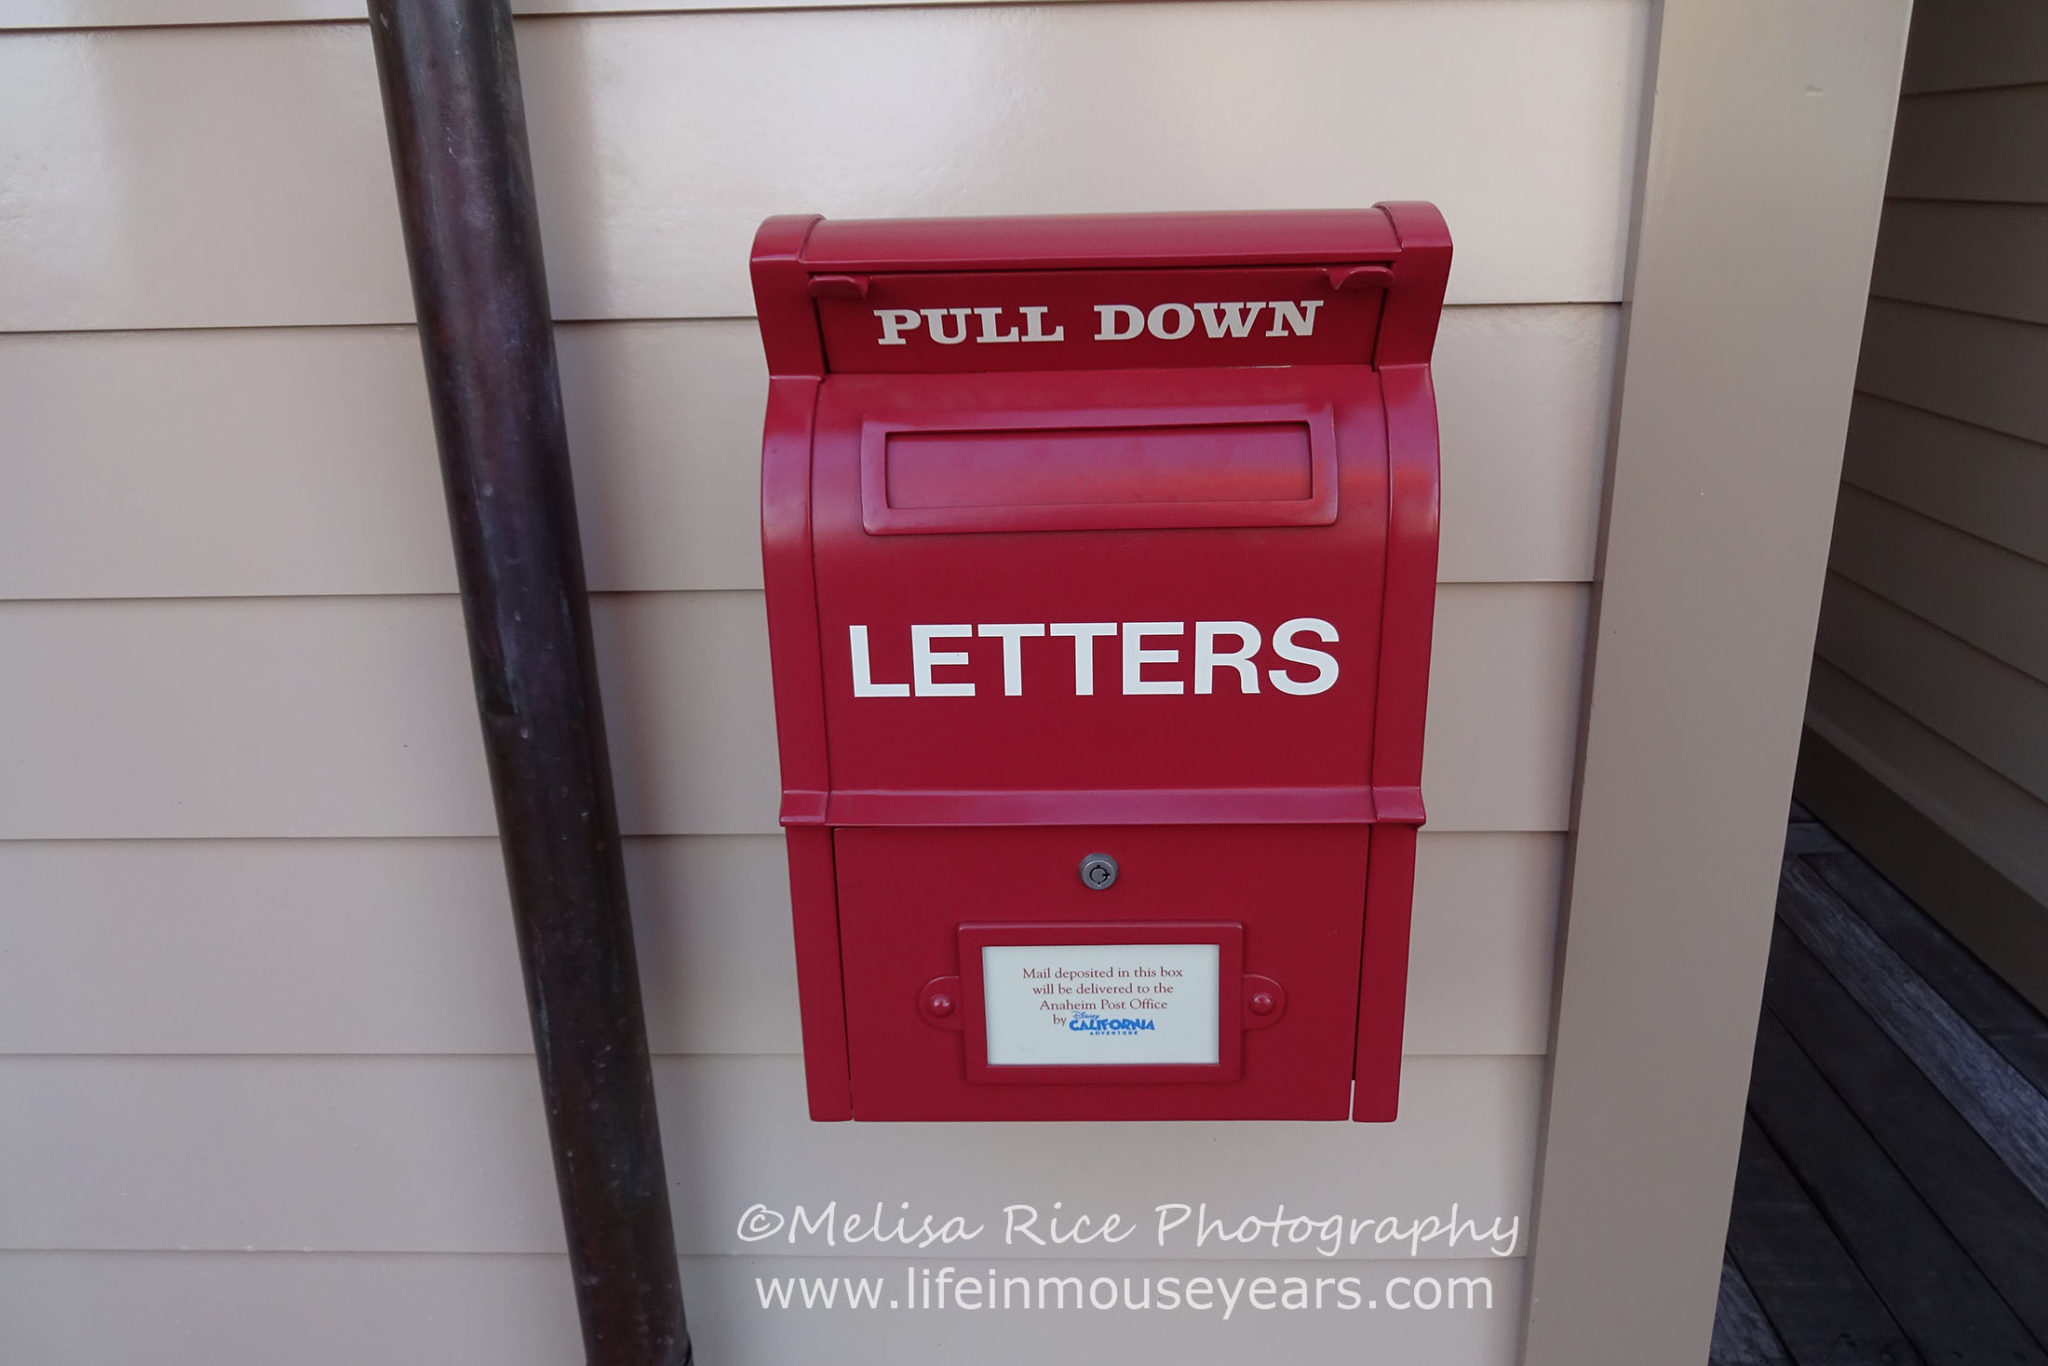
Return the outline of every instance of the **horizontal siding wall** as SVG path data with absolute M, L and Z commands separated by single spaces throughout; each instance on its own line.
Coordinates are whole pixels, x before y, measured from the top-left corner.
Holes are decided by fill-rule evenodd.
M 454 575 L 417 341 L 410 326 L 43 334 L 0 336 L 0 410 L 9 414 L 10 494 L 0 508 L 0 599 L 453 593 Z M 751 319 L 564 326 L 558 338 L 590 582 L 599 591 L 759 588 L 758 449 L 767 382 L 758 333 Z M 1443 323 L 1435 372 L 1443 415 L 1445 524 L 1439 576 L 1449 583 L 1589 580 L 1619 316 L 1615 305 L 1453 308 Z
M 2048 160 L 2041 155 L 2048 146 L 2048 83 L 1911 95 L 1901 101 L 1887 195 L 1907 200 L 1986 201 L 2015 204 L 2038 204 L 2048 201 Z
M 2004 319 L 2048 324 L 2048 205 L 1901 200 L 1889 204 L 1873 270 L 1873 292 L 1882 299 L 1926 304 Z
M 0 1237 L 12 1248 L 523 1252 L 560 1250 L 562 1237 L 534 1065 L 526 1058 L 15 1057 L 1 1064 Z M 1001 1206 L 1014 1201 L 1149 1214 L 1156 1203 L 1198 1198 L 1217 1205 L 1338 1209 L 1359 1215 L 1444 1213 L 1455 1200 L 1468 1210 L 1516 1213 L 1528 1207 L 1528 1115 L 1540 1089 L 1541 1059 L 1470 1057 L 1417 1060 L 1405 1075 L 1402 1124 L 811 1124 L 803 1120 L 801 1060 L 671 1056 L 655 1063 L 682 1252 L 801 1255 L 809 1241 L 741 1242 L 736 1221 L 749 1204 L 872 1207 L 876 1199 L 997 1219 L 999 1228 L 968 1255 L 1000 1244 Z M 1089 1253 L 1142 1262 L 1159 1254 L 1144 1237 Z M 1018 1245 L 1005 1253 L 1058 1261 L 1075 1249 Z M 94 1198 L 109 1173 L 119 1173 L 129 1199 Z M 1406 1246 L 1359 1249 L 1348 1258 L 1408 1258 Z M 1425 1259 L 1448 1255 L 1441 1241 L 1421 1247 Z
M 2048 468 L 2041 445 L 1862 392 L 1854 397 L 1844 463 L 1844 487 L 1877 496 L 1955 531 L 2037 562 L 2048 562 L 2048 521 L 2036 512 L 2048 498 Z
M 2048 715 L 2048 685 L 1993 658 L 1961 639 L 1847 581 L 1830 584 L 1829 609 L 1816 643 L 1816 655 L 1843 670 L 2006 779 L 2038 797 L 2048 794 L 2048 726 L 2025 723 Z
M 528 1052 L 531 1042 L 494 839 L 94 840 L 0 842 L 0 940 L 16 965 L 0 998 L 0 1035 L 13 1051 L 43 1054 L 451 1054 Z M 786 1054 L 800 1051 L 783 845 L 778 835 L 629 838 L 626 849 L 652 1047 L 660 1054 Z M 1564 842 L 1560 834 L 1429 832 L 1420 838 L 1407 1044 L 1410 1055 L 1542 1055 L 1547 1043 L 1552 929 Z
M 2026 440 L 2038 447 L 2048 442 L 2048 392 L 2037 382 L 2048 366 L 2048 326 L 1873 297 L 1868 312 L 1857 382 L 1862 391 Z
M 7 9 L 0 11 L 0 31 L 52 28 L 283 23 L 360 20 L 364 7 L 360 0 L 11 0 Z M 771 10 L 795 8 L 876 8 L 897 5 L 975 5 L 988 0 L 509 0 L 514 16 L 595 15 Z M 1074 3 L 1082 0 L 1050 0 L 1054 3 Z
M 2048 903 L 2048 845 L 2040 837 L 2048 806 L 1915 718 L 1826 661 L 1816 660 L 1809 700 L 1808 724 L 1869 774 L 1902 797 L 2001 876 L 2038 901 Z
M 837 216 L 1345 205 L 1398 194 L 1436 199 L 1459 233 L 1454 302 L 1612 301 L 1619 297 L 1644 14 L 1635 0 L 1355 0 L 1345 3 L 916 8 L 539 20 L 521 28 L 520 56 L 553 303 L 567 320 L 747 315 L 747 249 L 760 218 L 798 203 Z M 28 212 L 9 225 L 9 255 L 36 268 L 0 272 L 0 330 L 390 323 L 412 311 L 366 26 L 333 24 L 20 33 L 0 45 L 0 147 Z M 1393 54 L 1362 81 L 1358 63 L 1373 52 Z
M 1905 62 L 1902 92 L 1909 95 L 2048 82 L 2048 11 L 2033 0 L 1945 0 L 1916 12 Z
M 0 643 L 19 666 L 0 675 L 0 838 L 31 839 L 444 836 L 495 831 L 457 601 L 453 596 L 70 601 L 0 604 Z M 763 604 L 758 592 L 610 594 L 592 602 L 622 827 L 628 835 L 774 832 L 779 798 Z M 1564 830 L 1589 590 L 1573 584 L 1450 585 L 1439 589 L 1423 779 L 1433 830 Z
M 1135 1239 L 1097 1269 L 1126 1273 L 1491 1277 L 1493 1312 L 1090 1316 L 1089 1347 L 1197 1362 L 1364 1353 L 1471 1366 L 1514 1359 L 1625 247 L 1648 8 L 1642 0 L 1355 0 L 1277 4 L 671 5 L 527 0 L 519 37 L 600 655 L 691 1323 L 704 1361 L 893 1360 L 1043 1360 L 1044 1344 L 1004 1316 L 762 1312 L 754 1276 L 901 1274 L 900 1259 L 738 1239 L 747 1205 L 892 1200 L 995 1219 L 1011 1200 L 1144 1214 L 1159 1200 L 1362 1215 L 1523 1217 L 1513 1256 L 1363 1246 L 1309 1267 L 1283 1246 L 1176 1261 Z M 0 502 L 0 1360 L 554 1364 L 577 1353 L 572 1302 L 480 747 L 366 29 L 336 0 L 23 0 L 0 18 L 0 403 L 8 418 L 7 498 Z M 1343 205 L 1387 197 L 1435 198 L 1459 243 L 1436 363 L 1444 442 L 1444 521 L 1401 1116 L 1394 1125 L 810 1125 L 804 1114 L 755 518 L 764 378 L 743 265 L 754 223 L 770 211 L 887 215 Z M 970 1262 L 1092 1275 L 1094 1263 L 983 1239 Z
M 2048 23 L 2040 6 L 2006 0 L 1916 7 L 1819 636 L 1809 719 L 1817 735 L 1948 838 L 1906 840 L 1872 827 L 1870 855 L 1993 962 L 2027 976 L 2022 985 L 2044 999 L 2048 983 L 1999 947 L 2048 932 L 2048 541 L 2048 115 Z M 1987 898 L 1945 911 L 1942 900 L 1977 884 L 1977 871 L 1927 861 L 1970 857 L 2019 890 L 1991 912 Z M 1882 809 L 1841 789 L 1845 821 Z
M 2013 604 L 2048 604 L 2048 564 L 1972 535 L 1906 506 L 1846 485 L 1840 497 L 1830 563 L 1833 573 L 1925 623 L 1940 622 L 1939 628 L 2036 680 L 2048 679 L 2048 612 L 2013 611 Z

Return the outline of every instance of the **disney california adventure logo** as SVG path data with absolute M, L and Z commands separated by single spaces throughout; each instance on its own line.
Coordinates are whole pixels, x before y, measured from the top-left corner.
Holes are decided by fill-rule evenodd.
M 1067 1026 L 1068 1031 L 1100 1035 L 1107 1034 L 1119 1034 L 1154 1031 L 1156 1026 L 1153 1020 L 1146 1018 L 1108 1017 L 1093 1014 L 1077 1013 L 1069 1018 Z

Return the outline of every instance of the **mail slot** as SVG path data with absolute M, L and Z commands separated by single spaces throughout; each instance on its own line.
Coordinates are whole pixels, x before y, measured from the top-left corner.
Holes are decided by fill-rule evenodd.
M 1451 254 L 1443 219 L 1429 204 L 1390 203 L 1359 211 L 891 221 L 774 217 L 757 234 L 752 273 L 771 378 L 763 451 L 764 563 L 810 1112 L 816 1120 L 1392 1119 L 1396 1113 L 1437 542 L 1439 451 L 1429 365 Z

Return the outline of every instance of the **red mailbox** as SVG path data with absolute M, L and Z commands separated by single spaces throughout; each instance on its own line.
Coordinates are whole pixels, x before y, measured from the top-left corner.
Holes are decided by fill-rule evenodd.
M 1438 437 L 1429 366 L 1451 252 L 1444 221 L 1430 204 L 1388 203 L 1367 211 L 895 221 L 768 220 L 751 263 L 771 379 L 763 457 L 764 558 L 810 1109 L 816 1120 L 1392 1118 L 1396 1110 L 1437 539 Z

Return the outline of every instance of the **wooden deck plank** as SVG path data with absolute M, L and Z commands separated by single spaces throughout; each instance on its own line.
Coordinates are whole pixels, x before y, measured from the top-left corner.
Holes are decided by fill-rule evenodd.
M 1859 856 L 1847 853 L 1810 859 L 1809 866 L 2038 1091 L 2048 1095 L 2048 1019 Z
M 1847 849 L 1829 828 L 1817 823 L 1793 823 L 1788 825 L 1785 855 L 1789 857 L 1844 853 Z
M 1827 1086 L 1853 1113 L 2039 1342 L 2048 1344 L 2048 1293 L 2043 1293 L 2048 1264 L 2048 1214 L 1976 1132 L 1807 949 L 1781 923 L 1774 938 L 1765 992 L 1766 1008 L 1817 1067 Z
M 1732 1260 L 1724 1256 L 1708 1366 L 1795 1366 L 1767 1319 L 1753 1292 Z
M 1789 1354 L 1801 1366 L 1906 1366 L 1923 1361 L 1755 1120 L 1745 1122 L 1728 1237 L 1728 1251 Z
M 1883 1148 L 1826 1082 L 1812 1061 L 1775 1017 L 1767 1012 L 1760 1024 L 1750 1096 L 1751 1115 L 1775 1145 L 1902 1330 L 1927 1362 L 1950 1366 L 2048 1366 L 2048 1355 Z
M 2048 1203 L 2048 1098 L 2042 1095 L 1814 872 L 1798 859 L 1789 859 L 1782 868 L 1779 917 L 1932 1082 L 2040 1203 Z

